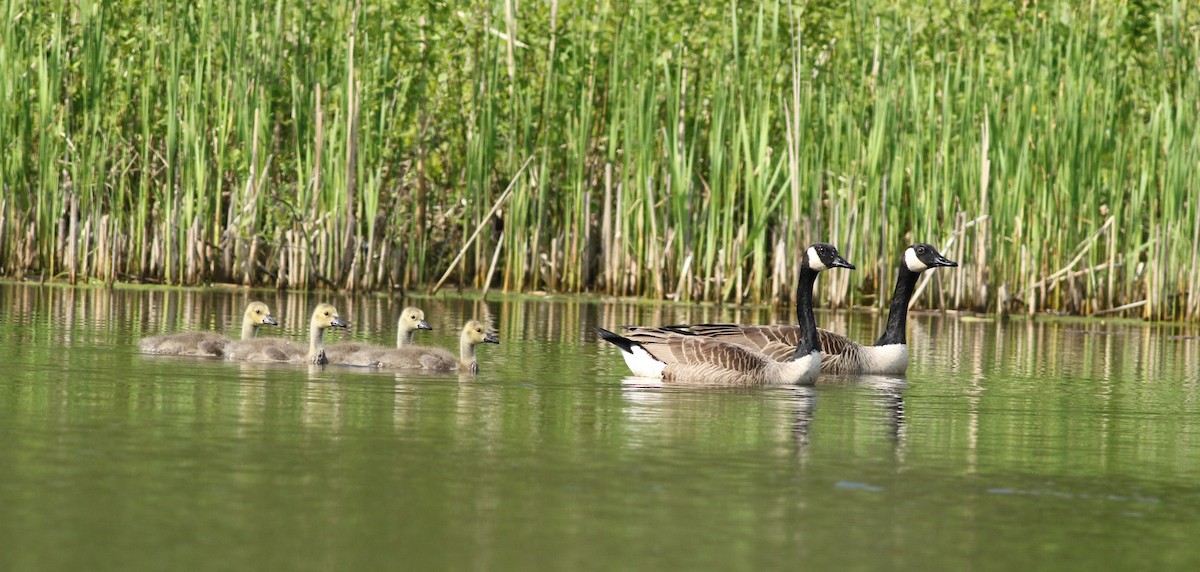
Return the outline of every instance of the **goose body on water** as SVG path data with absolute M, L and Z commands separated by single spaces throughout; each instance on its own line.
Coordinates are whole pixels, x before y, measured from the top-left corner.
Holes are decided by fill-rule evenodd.
M 147 337 L 139 341 L 139 348 L 142 353 L 161 355 L 190 356 L 204 356 L 213 357 L 223 355 L 230 341 L 228 337 L 214 332 L 196 331 Z M 278 325 L 277 321 L 270 313 L 268 306 L 264 302 L 254 301 L 249 304 L 243 314 L 241 332 L 241 340 L 254 340 L 261 325 Z
M 417 330 L 433 330 L 426 320 L 424 312 L 418 308 L 410 306 L 403 309 L 397 322 L 397 337 L 396 348 L 414 347 L 414 335 Z M 355 354 L 364 351 L 392 349 L 384 346 L 362 342 L 343 342 L 326 346 L 325 351 L 330 363 L 343 363 Z
M 473 320 L 466 323 L 460 333 L 459 353 L 457 357 L 447 350 L 438 347 L 404 346 L 399 348 L 367 349 L 345 357 L 340 364 L 388 369 L 417 369 L 435 371 L 462 371 L 474 374 L 479 370 L 476 354 L 476 346 L 482 343 L 500 344 L 498 337 L 488 331 L 485 325 L 478 321 Z
M 233 342 L 229 343 L 225 356 L 230 360 L 263 363 L 283 362 L 288 363 L 308 363 L 320 365 L 328 363 L 323 342 L 325 330 L 329 328 L 346 328 L 349 324 L 341 319 L 333 305 L 323 303 L 316 307 L 310 319 L 309 336 L 309 345 L 305 347 L 289 340 L 277 338 L 263 338 Z
M 906 341 L 906 322 L 908 306 L 920 274 L 935 267 L 955 267 L 958 263 L 946 259 L 929 243 L 916 243 L 906 248 L 899 267 L 886 328 L 874 345 L 866 346 L 853 341 L 846 336 L 821 329 L 817 331 L 821 352 L 821 371 L 826 373 L 902 374 L 906 372 L 909 356 Z M 778 361 L 786 360 L 802 334 L 795 325 L 769 325 L 761 326 L 730 324 L 701 324 L 689 326 L 667 326 L 669 330 L 735 344 L 759 351 Z
M 842 258 L 835 247 L 828 243 L 814 243 L 805 251 L 796 288 L 796 309 L 799 337 L 785 360 L 777 360 L 756 349 L 668 328 L 632 327 L 624 337 L 602 328 L 597 329 L 601 338 L 617 346 L 633 374 L 640 377 L 657 378 L 670 382 L 726 386 L 751 386 L 813 383 L 818 375 L 821 361 L 813 312 L 812 290 L 819 272 L 832 268 L 854 269 L 854 265 Z

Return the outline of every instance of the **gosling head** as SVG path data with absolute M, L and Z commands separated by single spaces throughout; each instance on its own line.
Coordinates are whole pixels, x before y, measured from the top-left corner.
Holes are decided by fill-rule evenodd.
M 244 315 L 250 323 L 256 326 L 263 325 L 278 325 L 277 320 L 270 314 L 269 307 L 263 302 L 256 301 L 250 303 L 247 308 Z
M 462 343 L 472 346 L 482 343 L 488 343 L 499 344 L 500 340 L 493 334 L 488 332 L 487 327 L 479 321 L 471 320 L 463 328 L 461 335 Z
M 818 242 L 812 244 L 807 250 L 803 263 L 810 269 L 814 271 L 819 272 L 832 268 L 840 268 L 855 269 L 854 265 L 843 258 L 834 245 L 824 242 Z
M 915 243 L 906 249 L 904 256 L 904 263 L 908 270 L 915 273 L 920 273 L 935 267 L 954 267 L 958 266 L 956 262 L 947 259 L 943 256 L 931 245 L 927 243 Z
M 429 330 L 433 329 L 425 319 L 424 312 L 418 308 L 410 306 L 403 309 L 400 316 L 398 328 L 402 331 Z
M 320 329 L 324 329 L 329 327 L 346 328 L 349 324 L 340 318 L 336 310 L 332 305 L 323 303 L 318 305 L 315 309 L 311 321 L 311 325 Z

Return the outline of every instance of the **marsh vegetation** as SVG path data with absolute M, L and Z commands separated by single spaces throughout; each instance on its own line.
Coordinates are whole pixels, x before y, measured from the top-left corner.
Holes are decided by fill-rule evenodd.
M 911 241 L 930 241 L 963 266 L 931 281 L 917 304 L 987 311 L 1105 313 L 1176 319 L 1200 317 L 1200 123 L 1200 11 L 1187 2 L 1090 3 L 1069 1 L 884 4 L 829 2 L 435 2 L 392 5 L 356 2 L 79 2 L 0 0 L 0 272 L 7 277 L 193 284 L 217 281 L 295 288 L 384 289 L 426 287 L 444 276 L 466 287 L 591 292 L 684 300 L 767 301 L 788 296 L 802 244 L 828 239 L 861 269 L 823 282 L 820 304 L 885 305 L 898 252 Z

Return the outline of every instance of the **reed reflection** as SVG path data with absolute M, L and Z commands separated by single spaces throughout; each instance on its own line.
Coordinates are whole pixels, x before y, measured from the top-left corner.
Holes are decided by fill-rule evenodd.
M 138 338 L 158 333 L 203 329 L 233 334 L 243 307 L 254 299 L 268 303 L 282 326 L 263 333 L 305 343 L 310 308 L 320 301 L 331 302 L 350 319 L 352 330 L 336 337 L 388 344 L 394 339 L 397 313 L 407 304 L 421 306 L 436 329 L 418 343 L 455 348 L 454 334 L 466 319 L 480 318 L 514 346 L 540 340 L 560 347 L 581 346 L 584 370 L 615 373 L 619 363 L 593 345 L 595 325 L 716 322 L 787 323 L 790 308 L 699 306 L 551 297 L 546 300 L 508 298 L 492 302 L 452 297 L 420 298 L 228 289 L 151 290 L 71 288 L 58 285 L 0 284 L 0 305 L 9 323 L 25 325 L 5 332 L 7 342 L 26 344 L 58 343 L 66 348 L 86 349 L 100 345 L 133 352 Z M 963 376 L 972 386 L 968 410 L 978 412 L 983 406 L 990 378 L 1011 376 L 1028 380 L 1059 378 L 1090 380 L 1096 384 L 1090 393 L 1102 408 L 1116 407 L 1114 400 L 1137 398 L 1128 383 L 1143 385 L 1157 379 L 1183 379 L 1184 398 L 1196 400 L 1197 382 L 1194 372 L 1200 369 L 1200 343 L 1195 326 L 1091 321 L 1077 323 L 1024 318 L 1010 320 L 980 319 L 916 312 L 910 316 L 911 381 L 936 372 Z M 863 312 L 821 312 L 817 318 L 823 327 L 860 339 L 870 339 L 882 325 L 881 315 Z M 511 359 L 514 370 L 526 356 L 514 349 L 487 356 L 481 364 L 486 372 L 489 360 Z

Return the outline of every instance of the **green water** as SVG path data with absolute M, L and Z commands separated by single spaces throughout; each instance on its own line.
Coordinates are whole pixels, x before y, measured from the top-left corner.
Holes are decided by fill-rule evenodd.
M 451 346 L 455 329 L 468 317 L 484 318 L 503 342 L 482 347 L 480 376 L 394 374 L 331 367 L 247 365 L 206 359 L 146 356 L 135 352 L 138 337 L 183 328 L 228 329 L 248 297 L 243 293 L 79 290 L 0 284 L 0 346 L 9 360 L 0 374 L 0 570 L 151 570 L 180 569 L 357 570 L 379 568 L 478 570 L 671 569 L 1105 569 L 1194 570 L 1200 568 L 1200 440 L 1200 344 L 1195 331 L 1160 327 L 1034 323 L 968 323 L 949 317 L 915 315 L 910 326 L 913 361 L 907 378 L 841 378 L 810 388 L 739 390 L 653 388 L 632 383 L 616 350 L 596 342 L 593 326 L 704 320 L 774 321 L 788 318 L 765 311 L 569 302 L 470 302 L 454 299 L 418 300 L 436 331 L 419 333 L 421 343 Z M 332 301 L 353 326 L 342 338 L 393 341 L 400 300 L 265 294 L 282 327 L 263 334 L 298 336 L 315 301 Z M 879 321 L 869 314 L 821 314 L 818 323 L 871 340 Z

